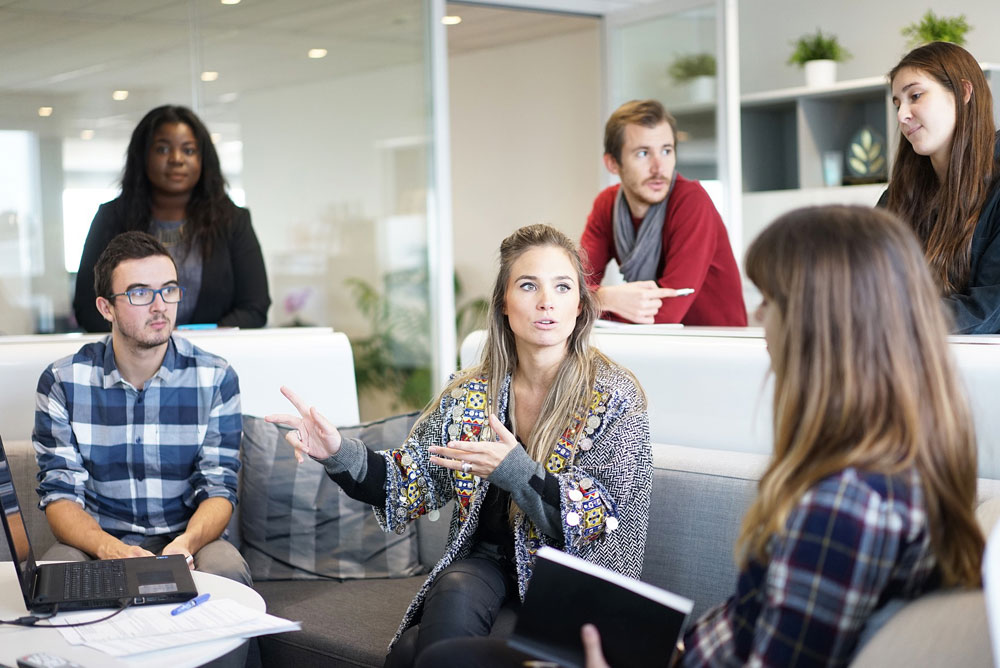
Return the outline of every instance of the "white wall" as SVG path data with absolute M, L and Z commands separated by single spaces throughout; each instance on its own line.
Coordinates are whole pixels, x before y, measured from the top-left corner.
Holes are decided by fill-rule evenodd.
M 965 0 L 961 2 L 934 0 L 915 3 L 904 0 L 843 0 L 836 2 L 813 0 L 740 0 L 739 7 L 741 93 L 749 93 L 803 85 L 804 75 L 798 66 L 786 65 L 793 48 L 791 42 L 803 34 L 812 33 L 819 27 L 826 33 L 833 33 L 854 57 L 838 66 L 838 80 L 875 76 L 887 73 L 906 52 L 905 40 L 900 31 L 904 26 L 917 21 L 929 9 L 939 16 L 965 15 L 972 28 L 967 35 L 966 48 L 981 62 L 1000 62 L 1000 42 L 995 37 L 1000 22 L 1000 3 L 996 0 Z
M 496 270 L 497 250 L 502 239 L 520 226 L 540 222 L 549 223 L 578 241 L 594 198 L 600 189 L 603 121 L 601 117 L 600 58 L 600 37 L 596 20 L 593 29 L 450 57 L 450 74 L 454 241 L 456 271 L 462 279 L 465 297 L 488 296 Z

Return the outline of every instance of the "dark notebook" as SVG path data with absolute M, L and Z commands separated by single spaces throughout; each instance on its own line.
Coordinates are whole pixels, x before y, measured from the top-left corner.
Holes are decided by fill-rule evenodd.
M 514 632 L 507 643 L 516 649 L 563 666 L 584 668 L 585 659 L 579 631 L 584 623 L 593 623 L 600 632 L 604 654 L 610 665 L 615 667 L 667 665 L 694 602 L 647 583 L 636 580 L 551 548 L 543 547 L 537 553 L 532 575 Z
M 62 611 L 95 608 L 116 608 L 129 601 L 132 605 L 179 602 L 195 597 L 198 593 L 184 557 L 179 555 L 47 564 L 37 564 L 25 526 L 3 445 L 0 440 L 0 515 L 26 607 L 30 611 Z

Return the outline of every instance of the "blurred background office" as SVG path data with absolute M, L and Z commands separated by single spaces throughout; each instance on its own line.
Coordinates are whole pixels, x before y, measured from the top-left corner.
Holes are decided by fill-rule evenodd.
M 499 240 L 521 224 L 547 221 L 577 239 L 594 197 L 608 179 L 599 160 L 606 113 L 627 99 L 655 96 L 678 114 L 679 172 L 703 180 L 728 225 L 737 257 L 765 221 L 803 200 L 875 201 L 880 185 L 818 190 L 823 177 L 804 146 L 819 122 L 850 126 L 857 107 L 891 141 L 895 130 L 879 80 L 907 48 L 899 30 L 931 8 L 940 14 L 965 14 L 972 27 L 966 47 L 982 62 L 1000 63 L 1000 44 L 992 36 L 1000 20 L 1000 4 L 990 0 L 867 3 L 809 0 L 510 0 L 472 3 L 414 0 L 0 0 L 0 333 L 10 335 L 74 331 L 70 298 L 85 236 L 98 205 L 115 198 L 130 131 L 149 109 L 168 102 L 192 107 L 211 130 L 233 201 L 250 209 L 264 255 L 273 300 L 267 326 L 324 325 L 349 333 L 355 352 L 365 417 L 422 403 L 454 365 L 456 340 L 471 327 L 489 287 Z M 786 64 L 794 39 L 819 27 L 836 35 L 854 57 L 839 65 L 837 80 L 862 82 L 804 102 L 784 91 L 802 86 L 802 71 Z M 670 76 L 670 67 L 681 55 L 712 54 L 718 71 L 705 93 Z M 747 176 L 763 172 L 783 177 L 761 181 Z

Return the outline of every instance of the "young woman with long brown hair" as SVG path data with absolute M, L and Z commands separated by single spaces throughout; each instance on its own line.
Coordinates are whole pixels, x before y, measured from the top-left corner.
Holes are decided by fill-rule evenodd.
M 847 665 L 870 616 L 890 599 L 910 599 L 941 586 L 978 586 L 984 540 L 973 514 L 976 494 L 976 449 L 971 415 L 946 344 L 948 324 L 919 246 L 910 231 L 891 214 L 857 207 L 802 208 L 778 219 L 751 244 L 746 257 L 746 273 L 764 296 L 757 315 L 763 322 L 775 381 L 773 411 L 774 457 L 760 480 L 758 494 L 745 516 L 736 546 L 740 571 L 735 597 L 705 615 L 686 636 L 683 665 Z
M 879 203 L 909 223 L 918 236 L 938 289 L 952 309 L 956 333 L 1000 333 L 1000 138 L 996 134 L 991 91 L 977 61 L 965 49 L 951 43 L 935 42 L 910 51 L 890 72 L 889 77 L 901 135 L 889 186 Z
M 293 426 L 287 438 L 297 451 L 323 462 L 329 475 L 350 495 L 371 504 L 385 530 L 402 530 L 405 524 L 427 513 L 432 520 L 449 501 L 456 501 L 446 551 L 405 614 L 385 665 L 411 667 L 427 647 L 448 639 L 489 635 L 501 606 L 523 598 L 536 550 L 548 544 L 636 578 L 642 569 L 652 481 L 652 461 L 645 397 L 635 378 L 590 345 L 590 334 L 598 310 L 574 245 L 565 235 L 543 224 L 519 229 L 500 244 L 500 267 L 491 300 L 487 338 L 480 363 L 457 374 L 419 418 L 406 442 L 386 452 L 370 453 L 360 441 L 341 438 L 338 430 L 287 388 L 281 388 L 300 414 L 267 416 L 267 420 Z

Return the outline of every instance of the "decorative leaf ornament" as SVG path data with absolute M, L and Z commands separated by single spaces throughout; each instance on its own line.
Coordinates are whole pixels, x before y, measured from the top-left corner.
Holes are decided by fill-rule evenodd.
M 877 131 L 866 125 L 851 139 L 848 149 L 847 167 L 851 176 L 861 179 L 882 178 L 886 173 L 885 140 Z

